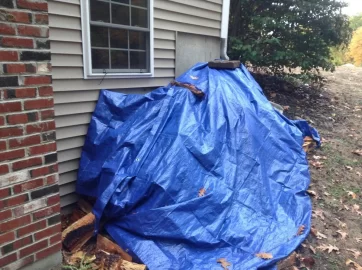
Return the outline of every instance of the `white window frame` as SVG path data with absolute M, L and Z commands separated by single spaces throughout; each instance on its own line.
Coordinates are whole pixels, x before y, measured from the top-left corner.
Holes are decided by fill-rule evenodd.
M 84 79 L 123 78 L 133 78 L 154 77 L 154 11 L 153 4 L 154 0 L 149 0 L 149 6 L 150 10 L 149 13 L 150 43 L 150 47 L 149 58 L 150 68 L 149 72 L 145 73 L 107 73 L 106 75 L 103 73 L 96 73 L 92 71 L 91 50 L 90 23 L 90 0 L 81 0 L 81 10 L 82 32 L 83 61 Z

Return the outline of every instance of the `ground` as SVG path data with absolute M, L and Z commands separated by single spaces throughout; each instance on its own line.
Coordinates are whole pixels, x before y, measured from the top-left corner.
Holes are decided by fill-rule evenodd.
M 302 118 L 308 120 L 310 124 L 317 128 L 324 141 L 321 148 L 308 153 L 311 175 L 311 184 L 309 189 L 313 204 L 312 232 L 304 243 L 297 251 L 294 267 L 303 268 L 303 260 L 306 267 L 313 269 L 360 269 L 357 264 L 346 265 L 346 260 L 351 260 L 362 266 L 362 68 L 344 66 L 339 68 L 333 73 L 323 73 L 324 83 L 323 87 L 316 87 L 305 85 L 296 88 L 284 83 L 278 83 L 262 82 L 266 94 L 270 100 L 287 107 L 285 114 L 292 119 Z M 330 253 L 323 249 L 323 245 L 331 246 Z M 352 153 L 357 150 L 361 150 L 360 155 Z

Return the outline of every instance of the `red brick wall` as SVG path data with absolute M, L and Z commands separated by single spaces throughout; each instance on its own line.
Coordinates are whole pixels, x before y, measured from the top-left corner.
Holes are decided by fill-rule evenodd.
M 48 7 L 46 0 L 0 0 L 0 7 L 0 268 L 13 270 L 42 259 L 60 250 L 60 213 L 57 158 L 55 139 L 55 126 L 50 54 L 49 48 Z

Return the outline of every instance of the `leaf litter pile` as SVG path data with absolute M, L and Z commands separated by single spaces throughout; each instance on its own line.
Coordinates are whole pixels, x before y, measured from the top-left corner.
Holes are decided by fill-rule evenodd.
M 283 106 L 285 115 L 292 119 L 305 119 L 318 130 L 322 138 L 322 145 L 321 149 L 315 149 L 311 138 L 305 138 L 303 148 L 308 154 L 311 176 L 311 183 L 307 192 L 310 196 L 313 204 L 312 221 L 312 227 L 309 235 L 303 244 L 287 258 L 278 264 L 278 269 L 292 270 L 301 269 L 311 269 L 334 270 L 346 269 L 351 270 L 362 270 L 362 68 L 345 66 L 337 68 L 336 73 L 323 73 L 323 86 L 317 86 L 302 84 L 298 87 L 270 76 L 257 74 L 256 79 L 262 86 L 270 100 Z M 303 231 L 301 226 L 295 236 Z
M 338 67 L 336 73 L 324 73 L 324 85 L 318 87 L 302 84 L 297 87 L 287 82 L 274 77 L 261 74 L 253 74 L 264 90 L 267 97 L 272 101 L 281 105 L 284 109 L 284 114 L 291 119 L 305 119 L 319 131 L 322 138 L 322 148 L 314 149 L 313 139 L 307 137 L 304 141 L 303 148 L 308 154 L 311 176 L 311 183 L 307 192 L 310 196 L 313 204 L 312 221 L 312 227 L 306 240 L 288 257 L 278 263 L 278 270 L 316 269 L 327 270 L 362 270 L 362 87 L 362 68 L 350 67 Z M 62 217 L 63 236 L 63 269 L 81 270 L 90 269 L 108 269 L 137 270 L 146 269 L 145 265 L 132 262 L 132 257 L 103 232 L 95 240 L 93 236 L 94 218 L 90 212 L 91 206 L 81 199 L 78 206 L 70 215 Z M 215 266 L 224 270 L 233 269 L 233 263 L 226 258 L 215 258 Z M 262 251 L 254 256 L 264 260 L 273 259 L 273 255 Z M 207 189 L 202 187 L 194 193 L 198 197 L 207 196 Z M 300 225 L 294 237 L 298 237 L 306 233 L 304 225 Z

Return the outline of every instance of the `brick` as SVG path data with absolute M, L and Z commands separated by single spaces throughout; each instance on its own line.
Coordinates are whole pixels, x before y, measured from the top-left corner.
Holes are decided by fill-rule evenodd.
M 38 250 L 45 249 L 43 248 L 47 247 L 47 240 L 42 240 L 44 241 L 38 242 L 32 245 L 20 250 L 19 254 L 20 256 L 18 257 L 22 258 L 31 254 Z
M 7 233 L 1 234 L 0 235 L 0 243 L 3 244 L 7 243 L 8 242 L 15 240 L 15 233 L 12 231 Z
M 25 155 L 25 150 L 23 149 L 20 149 L 16 150 L 4 152 L 1 152 L 0 155 L 0 162 L 2 161 L 11 160 L 24 157 Z
M 25 266 L 34 262 L 34 255 L 32 255 L 25 258 L 18 260 L 17 261 L 10 264 L 6 266 L 3 270 L 10 270 L 19 269 Z
M 53 236 L 49 239 L 50 245 L 52 245 L 56 243 L 61 241 L 61 233 L 59 233 Z
M 9 128 L 1 128 L 0 131 L 0 138 L 10 137 L 15 136 L 19 136 L 23 135 L 23 129 L 19 127 L 13 127 Z M 0 106 L 1 108 L 1 103 Z
M 19 86 L 19 83 L 18 76 L 1 76 L 0 79 L 0 87 L 4 87 Z
M 36 158 L 32 158 L 25 160 L 17 161 L 12 164 L 12 167 L 14 171 L 17 171 L 25 168 L 29 168 L 35 166 L 42 165 L 42 158 L 40 157 L 34 157 Z
M 42 208 L 47 207 L 47 201 L 45 198 L 41 198 L 43 199 L 35 200 L 31 201 L 14 209 L 13 208 L 13 212 L 14 216 L 21 216 L 28 213 L 33 212 Z
M 53 130 L 55 130 L 55 121 L 50 121 L 48 122 L 41 122 L 34 124 L 30 124 L 26 126 L 26 130 L 27 134 L 43 132 Z
M 0 198 L 4 198 L 10 196 L 11 194 L 11 190 L 10 188 L 6 188 L 4 189 L 0 189 Z
M 15 29 L 12 25 L 3 23 L 0 23 L 0 34 L 3 35 L 15 35 L 16 33 Z
M 21 111 L 22 110 L 21 106 L 21 102 L 5 102 L 0 104 L 0 113 L 15 112 Z
M 59 224 L 52 227 L 50 227 L 42 231 L 38 232 L 34 234 L 35 240 L 37 241 L 42 239 L 53 235 L 60 232 L 61 230 L 61 225 L 59 222 Z
M 30 244 L 33 243 L 32 237 L 30 236 L 28 236 L 8 244 L 2 247 L 2 254 L 6 254 L 11 253 L 11 252 L 21 248 L 22 247 Z
M 53 153 L 51 154 L 45 155 L 44 158 L 45 164 L 49 164 L 57 162 L 57 153 Z
M 2 267 L 13 262 L 17 260 L 17 256 L 16 253 L 14 253 L 7 256 L 4 256 L 0 257 L 0 267 Z
M 1 45 L 4 47 L 29 48 L 34 48 L 34 43 L 32 39 L 25 38 L 11 37 L 3 37 L 1 40 Z
M 50 197 L 48 197 L 47 202 L 48 206 L 50 206 L 56 204 L 60 202 L 60 195 L 58 194 Z
M 23 61 L 49 61 L 51 60 L 51 56 L 50 52 L 46 52 L 28 51 L 22 51 L 20 55 L 20 60 Z
M 3 164 L 5 165 L 0 165 L 0 175 L 1 175 L 5 174 L 9 172 L 9 168 L 7 164 Z
M 37 253 L 36 254 L 36 259 L 39 260 L 40 260 L 49 256 L 52 254 L 53 254 L 60 251 L 61 249 L 61 243 L 58 243 L 53 246 L 49 247 L 48 248 Z
M 26 69 L 25 64 L 5 64 L 4 63 L 3 68 L 4 73 L 10 74 L 13 73 L 25 73 L 26 71 Z
M 61 218 L 60 214 L 57 215 L 52 217 L 48 219 L 48 226 L 50 226 L 61 222 Z
M 54 106 L 54 102 L 53 99 L 37 99 L 35 100 L 28 100 L 24 102 L 24 107 L 26 110 L 39 109 L 45 108 L 49 108 Z
M 24 183 L 16 185 L 13 187 L 13 191 L 15 194 L 23 192 L 37 188 L 43 186 L 43 180 L 41 177 L 40 179 L 36 179 L 34 180 L 28 181 Z
M 14 8 L 14 5 L 12 0 L 1 0 L 0 3 L 0 7 L 13 8 Z
M 31 218 L 30 215 L 26 215 L 28 216 L 23 216 L 19 218 L 13 219 L 11 220 L 0 224 L 0 233 L 4 233 L 15 229 L 31 222 Z
M 49 19 L 47 14 L 34 14 L 34 20 L 36 24 L 47 24 L 49 23 Z
M 57 185 L 52 185 L 54 186 L 50 186 L 37 190 L 31 192 L 31 197 L 33 200 L 39 198 L 55 193 L 59 192 L 59 186 Z
M 5 118 L 2 116 L 0 116 L 0 126 L 3 126 L 5 123 Z
M 20 172 L 15 172 L 9 173 L 4 176 L 1 177 L 0 186 L 1 187 L 5 187 L 9 185 L 13 185 L 24 181 L 29 179 L 29 172 L 27 171 L 18 171 Z
M 58 171 L 58 166 L 56 165 L 50 165 L 52 166 L 37 168 L 39 169 L 34 169 L 30 171 L 30 174 L 32 178 L 38 177 L 41 176 L 48 174 L 50 174 Z
M 41 116 L 41 120 L 47 120 L 54 119 L 55 114 L 54 111 L 54 110 L 45 110 L 40 112 Z
M 28 9 L 38 11 L 48 11 L 48 6 L 47 1 L 31 0 L 17 0 L 17 7 L 20 8 Z
M 2 151 L 6 150 L 7 146 L 6 145 L 6 141 L 0 141 L 0 151 Z
M 46 179 L 46 184 L 49 185 L 53 184 L 58 182 L 59 178 L 58 180 L 58 175 L 56 174 L 54 175 L 48 176 Z
M 30 135 L 32 136 L 18 138 L 9 140 L 9 146 L 10 148 L 14 148 L 28 146 L 33 145 L 40 144 L 41 140 L 41 139 L 40 135 Z
M 50 86 L 43 86 L 38 88 L 39 96 L 53 96 L 53 88 Z
M 24 194 L 14 197 L 4 200 L 0 201 L 0 206 L 4 208 L 8 207 L 12 207 L 26 202 L 29 201 L 29 195 L 27 194 Z
M 27 123 L 28 122 L 28 118 L 27 114 L 21 113 L 23 114 L 15 114 L 9 115 L 7 116 L 7 120 L 8 124 L 14 125 L 17 124 Z
M 22 84 L 25 85 L 30 85 L 47 84 L 51 84 L 52 82 L 52 77 L 50 76 L 26 76 L 22 77 Z
M 34 223 L 31 224 L 27 226 L 21 228 L 17 230 L 17 237 L 21 237 L 23 236 L 45 228 L 46 226 L 46 220 L 41 220 L 41 221 Z
M 36 39 L 36 48 L 39 49 L 50 49 L 50 41 L 46 39 Z
M 9 89 L 4 91 L 4 95 L 6 99 L 23 98 L 31 98 L 36 96 L 36 88 L 19 88 L 17 89 Z
M 12 217 L 12 212 L 10 209 L 5 211 L 0 212 L 0 220 L 1 222 Z M 1 208 L 4 208 L 3 204 L 2 206 L 2 201 L 0 201 L 0 204 Z
M 33 213 L 33 219 L 36 220 L 43 219 L 41 218 L 52 216 L 52 215 L 60 213 L 60 204 L 59 204 L 52 206 L 48 208 L 41 210 L 37 212 Z
M 46 38 L 49 37 L 49 31 L 48 27 L 29 26 L 27 25 L 17 25 L 18 33 L 21 36 L 40 37 Z
M 31 15 L 32 14 L 27 12 L 11 11 L 6 11 L 7 19 L 9 22 L 26 23 L 30 23 L 32 18 Z
M 42 134 L 42 139 L 44 142 L 47 141 L 52 141 L 56 140 L 56 133 L 54 130 L 53 132 L 49 132 L 45 133 Z
M 19 58 L 18 53 L 17 51 L 0 51 L 0 61 L 18 61 Z

